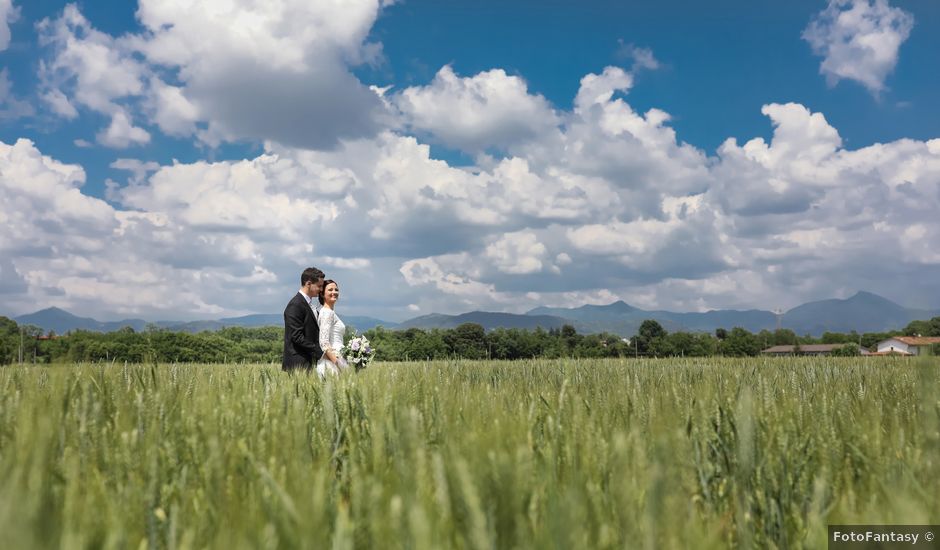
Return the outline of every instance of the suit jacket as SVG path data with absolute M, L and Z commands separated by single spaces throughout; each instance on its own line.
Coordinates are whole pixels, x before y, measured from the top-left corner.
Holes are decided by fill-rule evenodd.
M 284 347 L 282 368 L 287 371 L 297 368 L 310 369 L 322 355 L 322 350 L 319 344 L 319 326 L 315 315 L 310 306 L 298 291 L 287 305 L 284 312 Z

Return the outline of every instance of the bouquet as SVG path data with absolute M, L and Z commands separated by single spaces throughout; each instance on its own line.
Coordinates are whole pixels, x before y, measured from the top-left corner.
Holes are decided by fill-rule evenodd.
M 350 364 L 354 365 L 357 371 L 367 367 L 372 360 L 375 354 L 375 348 L 371 346 L 369 340 L 364 336 L 357 336 L 349 340 L 342 350 L 342 354 Z

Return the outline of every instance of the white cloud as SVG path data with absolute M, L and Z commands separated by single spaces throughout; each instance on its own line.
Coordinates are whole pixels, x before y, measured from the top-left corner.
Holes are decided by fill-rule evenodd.
M 901 9 L 890 6 L 887 0 L 829 0 L 828 6 L 815 16 L 803 33 L 803 38 L 812 46 L 814 53 L 824 58 L 819 70 L 832 86 L 843 78 L 859 82 L 876 95 L 885 89 L 885 80 L 897 64 L 900 47 L 909 36 L 914 23 L 913 16 Z
M 54 113 L 67 119 L 74 119 L 79 116 L 77 110 L 65 94 L 60 89 L 49 89 L 41 94 L 41 99 L 51 108 Z
M 651 49 L 637 46 L 631 43 L 627 44 L 622 41 L 624 40 L 619 40 L 620 46 L 617 53 L 620 57 L 632 59 L 634 71 L 645 70 L 655 70 L 660 68 L 660 63 L 655 57 Z
M 488 302 L 495 292 L 493 285 L 483 283 L 463 274 L 449 271 L 447 263 L 465 266 L 470 261 L 470 257 L 464 253 L 457 255 L 447 255 L 434 258 L 424 258 L 406 261 L 401 267 L 400 272 L 410 286 L 427 285 L 432 285 L 438 290 L 446 294 L 464 298 L 467 303 L 475 303 Z
M 580 112 L 589 109 L 593 106 L 606 104 L 610 102 L 615 92 L 626 92 L 633 86 L 633 79 L 632 75 L 617 67 L 606 67 L 601 75 L 591 74 L 587 75 L 581 79 L 580 86 L 575 102 L 576 107 Z
M 40 63 L 41 97 L 54 113 L 67 118 L 75 118 L 79 106 L 112 116 L 120 110 L 129 119 L 142 113 L 165 134 L 178 137 L 194 136 L 213 147 L 225 141 L 274 141 L 305 148 L 333 148 L 340 139 L 372 135 L 391 121 L 379 96 L 350 73 L 349 66 L 377 60 L 382 48 L 365 40 L 381 8 L 377 0 L 311 2 L 296 0 L 261 5 L 250 0 L 186 3 L 163 0 L 141 0 L 137 16 L 145 32 L 115 38 L 94 28 L 74 3 L 66 6 L 59 17 L 45 19 L 38 24 L 40 43 L 50 54 Z M 107 131 L 103 134 L 107 143 L 141 142 L 144 128 L 111 140 Z
M 500 156 L 477 155 L 477 166 L 459 168 L 432 157 L 429 145 L 391 129 L 351 139 L 333 133 L 334 147 L 317 150 L 266 140 L 263 153 L 244 159 L 158 164 L 135 159 L 118 159 L 110 167 L 129 173 L 124 182 L 107 181 L 109 204 L 82 193 L 83 171 L 42 155 L 30 141 L 0 146 L 0 257 L 0 289 L 21 312 L 50 304 L 172 318 L 276 310 L 295 288 L 298 271 L 309 264 L 329 268 L 344 285 L 344 305 L 390 320 L 418 311 L 523 310 L 541 304 L 579 305 L 623 298 L 642 306 L 698 309 L 759 304 L 764 296 L 823 297 L 854 288 L 898 287 L 913 292 L 940 292 L 940 265 L 929 244 L 940 238 L 935 212 L 940 211 L 940 141 L 903 140 L 850 150 L 826 117 L 798 104 L 768 104 L 761 110 L 773 127 L 773 138 L 728 139 L 713 157 L 679 139 L 667 113 L 655 108 L 639 113 L 627 101 L 634 77 L 619 68 L 584 76 L 571 111 L 556 111 L 529 92 L 523 80 L 491 71 L 411 90 L 478 111 L 479 121 L 456 129 L 449 139 L 468 149 L 501 149 Z M 109 43 L 111 50 L 144 52 L 180 74 L 155 76 L 152 66 L 139 74 L 143 92 L 125 95 L 90 85 L 79 100 L 80 77 L 63 80 L 67 103 L 77 109 L 102 109 L 113 121 L 99 138 L 110 146 L 144 143 L 155 128 L 172 135 L 216 132 L 222 122 L 207 113 L 191 85 L 201 79 L 185 72 L 204 65 L 156 29 L 155 34 Z M 540 119 L 510 140 L 486 110 L 509 100 L 536 106 Z M 336 20 L 339 44 L 328 47 L 338 58 L 359 61 L 369 54 L 361 36 Z M 294 50 L 270 64 L 279 71 L 306 71 L 317 62 Z M 255 34 L 267 24 L 250 21 L 231 29 L 261 42 L 282 40 Z M 444 118 L 429 117 L 422 128 L 440 140 Z M 180 16 L 181 7 L 165 6 L 153 21 Z M 398 105 L 406 95 L 387 93 L 385 99 Z M 79 41 L 95 35 L 82 26 Z M 143 114 L 157 126 L 143 128 Z M 214 3 L 191 8 L 211 11 Z M 548 131 L 530 131 L 541 123 Z
M 287 270 L 279 258 L 281 244 L 303 242 L 296 234 L 285 240 L 265 239 L 261 231 L 247 235 L 241 232 L 213 231 L 213 220 L 196 217 L 169 199 L 163 212 L 156 209 L 122 210 L 80 191 L 86 175 L 80 167 L 61 163 L 41 154 L 29 140 L 20 140 L 12 145 L 0 143 L 0 257 L 13 259 L 11 264 L 0 264 L 3 271 L 0 285 L 24 288 L 4 301 L 7 306 L 23 313 L 51 305 L 107 315 L 146 315 L 152 318 L 190 318 L 258 310 L 260 301 L 281 302 L 283 297 L 277 291 L 277 274 Z M 154 166 L 125 159 L 116 163 L 118 168 L 151 171 Z M 147 195 L 133 185 L 123 191 L 142 205 Z M 223 166 L 214 173 L 201 172 L 211 179 L 215 175 L 238 177 Z M 160 179 L 155 174 L 156 183 L 144 185 L 160 196 Z M 170 176 L 186 176 L 186 170 L 174 171 L 175 167 L 165 167 Z M 219 182 L 216 176 L 214 185 L 231 186 L 235 181 Z M 202 189 L 212 191 L 212 181 Z
M 175 136 L 186 136 L 193 135 L 196 131 L 196 123 L 199 119 L 199 110 L 185 97 L 183 89 L 179 87 L 168 85 L 158 78 L 152 77 L 150 81 L 150 94 L 145 103 L 145 107 L 151 114 L 151 118 L 164 134 Z
M 485 258 L 492 262 L 499 271 L 510 274 L 530 274 L 540 271 L 543 266 L 543 259 L 548 251 L 545 245 L 540 242 L 534 233 L 527 231 L 504 234 L 497 240 L 486 247 Z
M 44 91 L 42 96 L 55 112 L 68 118 L 74 118 L 74 103 L 108 115 L 119 109 L 118 100 L 143 94 L 148 68 L 136 59 L 126 40 L 116 39 L 95 29 L 74 4 L 68 4 L 59 18 L 44 19 L 37 25 L 40 44 L 52 50 L 52 58 L 40 63 L 40 77 Z
M 119 158 L 111 163 L 110 167 L 114 169 L 127 171 L 132 174 L 131 183 L 135 184 L 139 184 L 143 183 L 147 175 L 155 171 L 160 169 L 160 164 L 153 161 L 142 161 L 137 159 Z
M 111 124 L 104 130 L 97 135 L 98 142 L 105 146 L 122 149 L 134 145 L 141 145 L 150 142 L 150 135 L 146 130 L 132 125 L 130 120 L 126 113 L 122 110 L 118 110 L 113 113 Z
M 323 256 L 318 260 L 324 265 L 341 269 L 367 269 L 371 267 L 371 261 L 366 258 L 347 258 Z
M 0 51 L 7 49 L 11 40 L 10 24 L 16 21 L 19 16 L 19 8 L 13 5 L 13 0 L 0 0 Z
M 395 102 L 412 129 L 422 132 L 427 132 L 448 146 L 476 153 L 491 148 L 503 149 L 519 141 L 530 140 L 554 129 L 558 120 L 549 102 L 543 96 L 530 94 L 525 81 L 520 77 L 507 75 L 502 69 L 496 69 L 479 73 L 472 77 L 458 77 L 449 65 L 442 67 L 428 86 L 410 87 L 395 96 Z
M 155 86 L 156 122 L 174 134 L 193 130 L 189 123 L 198 119 L 208 124 L 199 137 L 213 145 L 221 141 L 271 139 L 296 147 L 332 148 L 340 138 L 351 138 L 373 134 L 380 126 L 383 107 L 377 95 L 358 81 L 346 67 L 374 59 L 381 48 L 365 40 L 381 8 L 377 0 L 311 2 L 304 0 L 287 0 L 273 4 L 250 1 L 180 3 L 166 0 L 141 0 L 137 16 L 147 31 L 135 45 L 153 63 L 174 72 L 181 85 L 172 90 Z

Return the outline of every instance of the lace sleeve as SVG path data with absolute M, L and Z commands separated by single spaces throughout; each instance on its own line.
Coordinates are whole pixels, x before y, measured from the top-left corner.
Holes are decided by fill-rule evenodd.
M 333 325 L 335 324 L 336 318 L 334 312 L 327 308 L 322 308 L 319 315 L 319 343 L 321 348 L 324 352 L 327 350 L 332 349 L 331 336 Z

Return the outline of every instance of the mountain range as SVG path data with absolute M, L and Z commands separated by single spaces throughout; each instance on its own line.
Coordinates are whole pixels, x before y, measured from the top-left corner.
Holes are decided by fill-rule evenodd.
M 145 330 L 150 324 L 167 330 L 190 332 L 213 331 L 228 327 L 244 327 L 283 326 L 283 314 L 257 314 L 214 320 L 205 320 L 184 322 L 178 321 L 160 321 L 152 322 L 141 319 L 126 319 L 118 321 L 99 321 L 92 318 L 77 316 L 60 308 L 53 307 L 13 318 L 17 323 L 37 326 L 46 331 L 53 331 L 59 335 L 74 330 L 106 332 L 114 331 L 124 327 L 130 327 L 139 332 Z M 344 322 L 360 331 L 365 331 L 380 325 L 388 327 L 395 324 L 368 317 L 360 316 L 343 316 Z
M 718 328 L 742 327 L 752 332 L 780 327 L 793 330 L 799 334 L 819 335 L 826 331 L 837 332 L 879 332 L 902 328 L 912 321 L 940 316 L 940 310 L 906 308 L 883 297 L 867 292 L 859 292 L 849 298 L 817 301 L 802 304 L 780 315 L 765 310 L 716 310 L 705 312 L 678 312 L 640 309 L 620 301 L 605 305 L 585 305 L 573 308 L 539 307 L 522 314 L 475 311 L 457 315 L 431 314 L 396 323 L 360 316 L 343 316 L 344 322 L 362 332 L 380 325 L 390 329 L 422 328 L 452 328 L 464 323 L 478 323 L 488 330 L 496 328 L 549 329 L 571 324 L 581 333 L 611 332 L 623 336 L 634 336 L 643 320 L 655 319 L 669 332 L 681 330 L 711 332 Z M 17 323 L 34 325 L 61 334 L 78 329 L 106 332 L 129 326 L 139 332 L 151 324 L 165 329 L 194 332 L 232 327 L 282 326 L 283 318 L 281 314 L 258 314 L 214 320 L 182 322 L 168 321 L 149 322 L 138 318 L 104 322 L 74 315 L 64 310 L 54 307 L 13 318 Z

